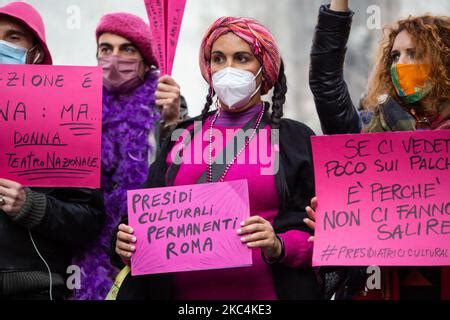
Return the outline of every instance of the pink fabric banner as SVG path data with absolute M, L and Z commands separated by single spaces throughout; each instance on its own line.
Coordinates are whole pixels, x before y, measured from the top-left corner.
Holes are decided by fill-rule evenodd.
M 136 250 L 131 262 L 132 275 L 139 275 L 227 268 L 248 266 L 252 264 L 252 251 L 242 243 L 236 231 L 240 228 L 240 223 L 248 218 L 250 214 L 249 209 L 248 185 L 246 179 L 228 182 L 128 191 L 128 210 L 129 224 L 134 230 L 134 234 L 137 238 Z
M 312 137 L 318 206 L 313 259 L 314 266 L 329 265 L 432 266 L 450 265 L 450 190 L 449 167 L 450 130 L 438 131 L 404 132 Z
M 40 66 L 34 65 L 2 65 L 0 73 L 0 177 L 18 182 L 28 187 L 77 187 L 100 188 L 102 101 L 102 72 L 99 67 Z
M 158 63 L 159 69 L 162 75 L 167 74 L 166 59 L 166 18 L 165 20 L 166 12 L 166 0 L 145 0 L 146 8 L 152 32 L 152 44 L 153 52 L 155 56 Z
M 161 75 L 171 75 L 177 46 L 182 22 L 186 3 L 186 0 L 145 0 L 145 3 L 149 19 L 152 32 L 154 54 L 158 62 Z

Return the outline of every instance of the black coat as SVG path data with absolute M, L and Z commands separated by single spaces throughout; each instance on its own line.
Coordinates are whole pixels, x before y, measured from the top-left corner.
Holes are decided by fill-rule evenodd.
M 328 134 L 344 134 L 361 133 L 362 125 L 358 112 L 354 106 L 345 81 L 343 70 L 348 40 L 352 24 L 353 12 L 339 12 L 331 11 L 328 6 L 322 5 L 320 9 L 311 51 L 310 72 L 309 78 L 310 88 L 313 94 L 323 133 Z M 329 299 L 335 294 L 335 300 L 351 299 L 353 295 L 364 289 L 367 276 L 366 267 L 321 267 L 319 271 L 325 299 Z
M 280 196 L 280 205 L 279 212 L 274 222 L 275 233 L 281 233 L 295 229 L 308 232 L 312 231 L 302 222 L 307 216 L 305 209 L 314 195 L 314 186 L 313 167 L 310 137 L 315 134 L 305 125 L 292 120 L 282 119 L 280 126 L 280 169 L 275 177 L 277 189 Z M 321 294 L 315 274 L 311 267 L 303 268 L 290 268 L 281 264 L 274 264 L 272 270 L 277 295 L 280 300 L 304 300 L 319 299 Z M 173 299 L 173 274 L 162 274 L 137 277 L 128 276 L 122 285 L 117 299 L 130 299 L 134 300 L 147 299 Z M 165 175 L 167 171 L 166 158 L 175 143 L 168 139 L 162 143 L 161 151 L 156 160 L 150 168 L 149 175 L 145 188 L 166 187 Z M 112 238 L 112 261 L 119 267 L 120 261 L 114 251 L 116 238 Z M 176 128 L 186 128 L 200 118 L 196 117 L 182 123 Z M 266 121 L 269 122 L 266 114 Z M 128 222 L 125 217 L 124 222 Z
M 33 191 L 45 194 L 46 200 L 45 214 L 40 223 L 31 229 L 32 234 L 37 247 L 49 265 L 52 272 L 65 276 L 67 268 L 70 264 L 72 256 L 75 250 L 80 250 L 99 233 L 103 223 L 104 217 L 102 196 L 99 190 L 56 188 L 32 188 Z M 28 233 L 28 229 L 12 221 L 4 212 L 0 211 L 0 273 L 43 271 L 48 271 L 33 247 Z
M 346 48 L 351 28 L 353 12 L 336 12 L 329 10 L 327 6 L 321 6 L 312 46 L 310 57 L 311 58 L 309 80 L 311 90 L 314 96 L 315 103 L 322 129 L 324 134 L 340 134 L 361 133 L 362 125 L 358 113 L 353 104 L 344 78 L 343 69 L 347 48 Z

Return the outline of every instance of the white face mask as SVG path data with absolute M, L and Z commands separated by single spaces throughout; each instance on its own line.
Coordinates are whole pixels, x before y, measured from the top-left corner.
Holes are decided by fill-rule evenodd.
M 213 87 L 218 96 L 219 100 L 233 110 L 237 110 L 240 109 L 246 105 L 260 89 L 261 83 L 257 89 L 256 86 L 256 79 L 262 71 L 262 66 L 255 77 L 252 72 L 230 67 L 227 67 L 213 74 L 212 79 Z

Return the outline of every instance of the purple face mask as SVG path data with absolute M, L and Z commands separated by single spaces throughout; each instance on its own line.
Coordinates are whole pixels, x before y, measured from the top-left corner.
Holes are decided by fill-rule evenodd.
M 113 93 L 123 94 L 135 89 L 142 84 L 143 84 L 144 80 L 139 74 L 139 69 L 143 60 L 122 58 L 117 56 L 110 56 L 108 57 L 99 57 L 98 60 L 99 66 L 103 67 L 103 84 L 107 90 Z

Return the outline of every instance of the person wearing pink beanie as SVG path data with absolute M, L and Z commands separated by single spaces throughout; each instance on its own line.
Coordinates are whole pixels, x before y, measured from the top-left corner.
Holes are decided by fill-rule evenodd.
M 169 134 L 174 125 L 187 117 L 187 108 L 177 83 L 169 76 L 160 77 L 157 62 L 153 53 L 151 31 L 150 26 L 137 16 L 127 13 L 113 13 L 102 16 L 96 29 L 97 51 L 98 64 L 103 68 L 103 82 L 104 86 L 103 101 L 102 156 L 102 187 L 104 191 L 104 200 L 107 217 L 104 227 L 98 239 L 90 248 L 75 260 L 74 264 L 79 265 L 84 269 L 84 275 L 81 280 L 81 289 L 75 292 L 74 299 L 81 300 L 100 300 L 105 298 L 113 283 L 113 279 L 118 270 L 110 264 L 108 254 L 110 240 L 121 217 L 127 214 L 126 203 L 126 190 L 141 188 L 148 174 L 148 168 L 154 157 L 160 140 Z
M 152 39 L 150 26 L 139 17 L 135 15 L 127 13 L 120 12 L 104 15 L 100 20 L 96 29 L 96 35 L 98 51 L 97 52 L 98 63 L 104 69 L 104 87 L 111 93 L 118 95 L 129 94 L 144 83 L 145 77 L 151 74 L 157 74 L 158 65 L 152 49 Z M 180 119 L 180 105 L 181 99 L 179 86 L 174 79 L 168 76 L 164 76 L 159 79 L 157 87 L 156 105 L 161 108 L 162 114 L 162 119 L 165 124 L 171 124 Z

